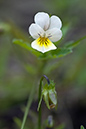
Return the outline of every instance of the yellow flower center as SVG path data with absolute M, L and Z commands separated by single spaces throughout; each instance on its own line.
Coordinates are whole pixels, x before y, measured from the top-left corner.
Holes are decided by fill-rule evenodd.
M 48 38 L 44 37 L 39 37 L 37 40 L 38 46 L 39 44 L 42 48 L 43 44 L 46 48 L 47 47 L 52 44 L 51 43 L 51 42 Z

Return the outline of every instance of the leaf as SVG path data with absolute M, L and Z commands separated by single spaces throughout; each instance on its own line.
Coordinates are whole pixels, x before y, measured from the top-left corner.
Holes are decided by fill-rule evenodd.
M 47 56 L 42 55 L 39 57 L 43 59 L 52 58 L 58 58 L 63 57 L 69 54 L 70 53 L 72 53 L 72 50 L 68 48 L 58 48 L 58 49 L 50 51 L 51 52 L 48 52 Z
M 38 57 L 40 58 L 38 59 L 47 59 L 51 58 L 49 59 L 54 58 L 58 58 L 63 57 L 69 54 L 70 53 L 72 53 L 72 48 L 73 48 L 79 44 L 82 40 L 86 39 L 86 36 L 85 36 L 80 39 L 74 42 L 72 41 L 66 44 L 66 46 L 65 44 L 63 48 L 59 48 L 55 50 L 50 51 L 43 54 L 37 51 L 32 48 L 31 47 L 29 43 L 22 41 L 24 40 L 20 40 L 14 39 L 13 42 L 15 44 L 17 44 L 24 48 L 28 50 Z
M 56 49 L 56 50 L 51 52 L 52 56 L 55 58 L 56 58 L 59 57 L 57 58 L 65 56 L 70 53 L 72 53 L 72 50 L 68 48 L 60 48 Z
M 13 41 L 14 44 L 17 44 L 24 48 L 26 48 L 28 50 L 32 50 L 32 49 L 29 43 L 22 41 L 24 40 L 18 39 L 19 40 L 15 39 Z
M 83 37 L 78 40 L 74 42 L 72 41 L 66 44 L 65 43 L 65 47 L 71 49 L 75 47 L 82 41 L 85 39 L 86 39 L 86 36 Z
M 84 126 L 83 127 L 81 124 L 80 129 L 85 129 Z
M 33 49 L 29 43 L 27 42 L 22 41 L 24 40 L 19 39 L 15 39 L 14 38 L 13 43 L 19 45 L 24 48 L 28 50 L 34 54 L 34 55 L 39 56 L 41 53 Z

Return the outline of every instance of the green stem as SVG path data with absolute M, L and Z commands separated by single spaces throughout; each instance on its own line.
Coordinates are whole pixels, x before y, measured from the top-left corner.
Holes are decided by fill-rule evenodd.
M 31 104 L 33 100 L 35 89 L 35 85 L 34 85 L 30 95 L 28 99 L 27 106 L 24 114 L 23 121 L 21 127 L 21 129 L 24 129 L 25 124 L 27 117 Z
M 39 109 L 38 120 L 38 129 L 41 129 L 41 105 Z M 41 92 L 42 84 L 43 76 L 40 81 L 39 88 L 39 92 L 38 101 L 40 101 Z
M 35 89 L 36 88 L 35 85 L 34 85 L 30 95 L 28 99 L 27 106 L 24 114 L 23 121 L 21 127 L 21 129 L 24 129 L 25 124 L 27 117 L 31 104 L 33 100 Z M 48 81 L 50 80 L 47 80 L 48 78 L 47 79 L 45 75 L 41 78 L 39 86 L 39 97 L 38 98 L 40 102 L 41 91 L 42 83 L 42 82 L 45 77 L 47 81 L 49 83 Z M 41 129 L 41 105 L 39 109 L 38 123 L 38 129 Z
M 39 93 L 38 100 L 40 103 L 41 92 L 42 86 L 42 82 L 44 78 L 46 79 L 48 84 L 50 84 L 50 82 L 47 76 L 45 75 L 41 78 L 39 86 Z M 41 129 L 41 105 L 40 105 L 38 117 L 38 129 Z

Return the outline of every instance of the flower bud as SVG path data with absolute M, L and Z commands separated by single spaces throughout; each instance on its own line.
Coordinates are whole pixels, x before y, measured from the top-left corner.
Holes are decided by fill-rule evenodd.
M 54 124 L 53 119 L 54 118 L 50 115 L 49 114 L 47 121 L 47 128 L 45 129 L 52 129 Z
M 51 81 L 49 85 L 47 84 L 43 87 L 42 94 L 44 100 L 49 110 L 50 109 L 55 108 L 57 104 L 57 95 L 55 90 L 55 86 L 54 82 Z

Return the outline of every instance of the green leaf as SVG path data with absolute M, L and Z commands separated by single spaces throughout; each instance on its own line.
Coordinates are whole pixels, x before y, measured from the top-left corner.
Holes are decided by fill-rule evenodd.
M 40 59 L 48 59 L 51 58 L 49 59 L 54 58 L 58 58 L 63 57 L 69 54 L 70 53 L 72 53 L 72 50 L 68 48 L 59 48 L 55 50 L 53 50 L 51 51 L 46 54 L 46 56 L 42 54 L 40 57 Z
M 56 58 L 59 57 L 57 58 L 65 56 L 70 53 L 72 53 L 72 50 L 67 48 L 60 48 L 56 49 L 56 50 L 51 52 L 52 56 L 55 58 Z
M 31 47 L 29 43 L 22 41 L 24 40 L 20 40 L 14 39 L 13 42 L 15 44 L 17 44 L 24 48 L 28 50 L 38 57 L 40 58 L 38 59 L 47 59 L 51 58 L 49 59 L 54 58 L 58 58 L 63 57 L 69 54 L 70 53 L 72 53 L 72 48 L 73 48 L 79 44 L 82 40 L 86 39 L 86 36 L 85 36 L 80 39 L 74 42 L 72 41 L 66 44 L 66 46 L 65 44 L 63 48 L 59 48 L 55 50 L 53 50 L 49 52 L 47 52 L 43 54 L 37 51 L 32 48 Z
M 66 44 L 65 43 L 65 47 L 71 49 L 75 47 L 82 41 L 85 39 L 86 39 L 86 36 L 83 37 L 78 40 L 74 42 L 72 41 Z
M 83 127 L 81 124 L 80 129 L 85 129 L 84 126 Z
M 18 39 L 19 40 L 15 39 L 13 41 L 14 44 L 17 44 L 24 48 L 26 48 L 28 50 L 32 50 L 32 49 L 29 43 L 22 41 L 24 40 Z
M 28 50 L 34 54 L 34 55 L 39 56 L 41 53 L 33 49 L 29 43 L 27 42 L 22 41 L 24 40 L 19 39 L 15 39 L 14 38 L 13 43 L 18 45 Z

